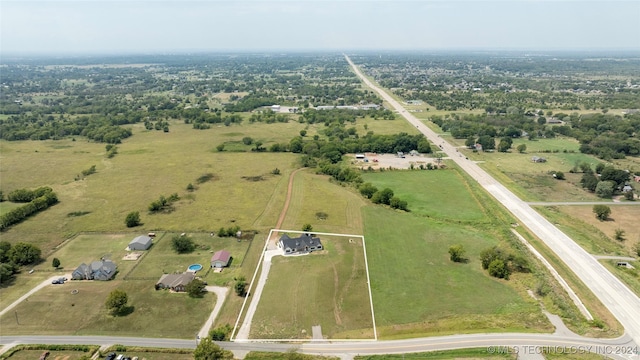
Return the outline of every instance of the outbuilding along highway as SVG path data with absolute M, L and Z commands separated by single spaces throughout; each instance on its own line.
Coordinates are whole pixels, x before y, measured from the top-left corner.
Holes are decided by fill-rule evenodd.
M 636 344 L 640 345 L 640 299 L 629 288 L 613 275 L 591 255 L 579 246 L 570 238 L 537 212 L 530 206 L 497 181 L 475 163 L 467 159 L 457 151 L 454 146 L 445 141 L 418 119 L 401 106 L 401 104 L 363 75 L 356 65 L 345 54 L 345 57 L 357 75 L 368 86 L 375 91 L 407 120 L 431 141 L 438 146 L 462 169 L 475 179 L 479 184 L 508 210 L 525 226 L 548 246 L 582 281 L 598 298 L 625 328 Z

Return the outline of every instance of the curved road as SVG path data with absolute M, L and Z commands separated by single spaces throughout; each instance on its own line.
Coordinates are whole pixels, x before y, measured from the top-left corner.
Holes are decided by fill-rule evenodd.
M 591 255 L 579 246 L 569 237 L 538 213 L 530 206 L 493 178 L 475 163 L 466 159 L 454 146 L 445 141 L 404 108 L 393 98 L 366 78 L 346 54 L 346 59 L 363 82 L 375 91 L 432 142 L 437 145 L 458 165 L 472 177 L 507 209 L 523 224 L 549 247 L 565 263 L 598 298 L 617 319 L 636 343 L 640 345 L 640 299 L 631 290 L 612 274 Z

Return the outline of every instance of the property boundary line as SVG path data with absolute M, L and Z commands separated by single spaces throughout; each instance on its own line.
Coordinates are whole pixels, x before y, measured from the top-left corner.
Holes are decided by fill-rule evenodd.
M 266 239 L 261 256 L 251 281 L 250 288 L 254 285 L 255 279 L 261 267 L 267 247 L 273 233 L 294 233 L 299 234 L 312 233 L 316 235 L 362 238 L 364 259 L 367 278 L 367 286 L 369 294 L 369 298 L 371 311 L 374 339 L 246 339 L 238 340 L 235 338 L 239 322 L 243 315 L 250 292 L 247 293 L 231 334 L 230 341 L 233 342 L 237 341 L 242 342 L 358 342 L 369 341 L 374 342 L 378 340 L 377 332 L 370 280 L 366 247 L 366 242 L 363 235 L 332 233 L 278 229 L 271 229 Z

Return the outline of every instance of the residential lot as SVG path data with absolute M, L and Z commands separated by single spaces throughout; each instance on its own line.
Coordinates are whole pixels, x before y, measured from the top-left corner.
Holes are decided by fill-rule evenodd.
M 374 339 L 374 334 L 362 239 L 358 237 L 319 235 L 325 250 L 299 256 L 295 255 L 273 257 L 270 273 L 253 320 L 250 337 L 256 339 L 310 339 L 312 335 L 312 326 L 321 325 L 323 337 L 330 339 Z

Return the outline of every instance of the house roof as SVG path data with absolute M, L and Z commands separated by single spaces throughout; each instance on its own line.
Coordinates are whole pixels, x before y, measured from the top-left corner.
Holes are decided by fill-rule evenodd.
M 140 235 L 142 236 L 138 236 L 132 240 L 129 244 L 129 245 L 136 244 L 141 244 L 146 246 L 152 242 L 152 238 L 146 235 Z
M 297 238 L 291 238 L 285 233 L 279 240 L 282 244 L 283 249 L 290 248 L 296 251 L 300 251 L 306 247 L 316 247 L 321 244 L 320 239 L 318 238 L 314 238 L 309 234 L 304 234 Z
M 221 261 L 227 263 L 230 259 L 230 254 L 228 251 L 224 250 L 220 250 L 215 253 L 214 254 L 211 259 L 211 262 L 217 261 Z
M 171 288 L 182 285 L 185 286 L 195 279 L 195 273 L 186 272 L 179 274 L 166 274 L 162 275 L 157 284 L 162 284 L 167 287 L 171 287 Z

